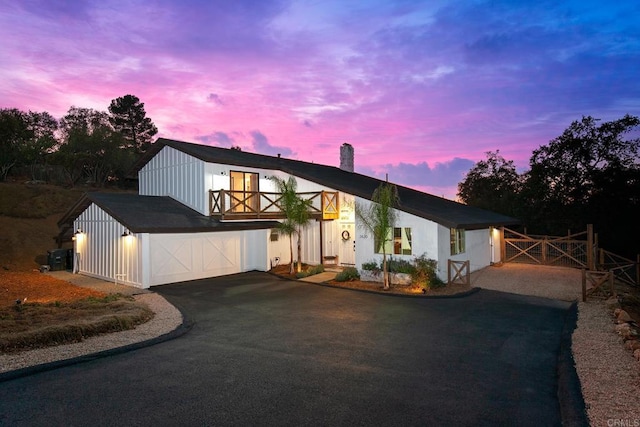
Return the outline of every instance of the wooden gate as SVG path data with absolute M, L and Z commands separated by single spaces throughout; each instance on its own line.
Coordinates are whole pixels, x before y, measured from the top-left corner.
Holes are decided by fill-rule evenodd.
M 640 254 L 636 261 L 617 255 L 603 249 L 598 248 L 597 235 L 594 235 L 592 225 L 588 225 L 586 231 L 561 237 L 537 236 L 523 234 L 507 228 L 503 230 L 501 241 L 501 259 L 505 262 L 512 262 L 580 268 L 586 269 L 592 272 L 599 271 L 611 272 L 615 280 L 634 286 L 640 286 Z
M 546 236 L 535 236 L 520 233 L 504 227 L 504 236 L 501 249 L 503 262 L 513 262 L 557 266 L 594 269 L 594 259 L 595 247 L 592 226 L 589 225 L 587 231 L 560 237 Z

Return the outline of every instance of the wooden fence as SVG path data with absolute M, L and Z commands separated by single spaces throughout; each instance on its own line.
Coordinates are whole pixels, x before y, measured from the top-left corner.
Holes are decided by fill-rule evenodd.
M 606 299 L 612 296 L 616 297 L 616 293 L 614 284 L 615 274 L 611 271 L 588 271 L 582 268 L 582 301 L 586 302 L 588 296 L 599 296 Z
M 584 269 L 591 273 L 602 272 L 611 272 L 614 279 L 620 282 L 634 286 L 640 286 L 640 254 L 635 261 L 599 248 L 597 234 L 594 234 L 592 225 L 588 225 L 587 230 L 585 231 L 565 236 L 540 236 L 523 234 L 507 228 L 503 228 L 501 247 L 502 261 L 508 262 L 524 263 L 579 268 Z
M 448 273 L 448 285 L 456 283 L 461 284 L 470 285 L 471 282 L 470 277 L 470 261 L 455 261 L 449 259 L 448 262 L 447 275 Z
M 592 226 L 588 226 L 587 231 L 560 237 L 550 236 L 538 236 L 523 234 L 504 227 L 502 250 L 502 259 L 506 262 L 514 262 L 558 266 L 594 269 L 594 257 L 596 244 L 594 238 Z
M 598 262 L 597 266 L 598 270 L 609 271 L 615 275 L 615 278 L 621 282 L 634 286 L 640 285 L 640 254 L 635 261 L 629 259 L 602 249 L 599 250 Z

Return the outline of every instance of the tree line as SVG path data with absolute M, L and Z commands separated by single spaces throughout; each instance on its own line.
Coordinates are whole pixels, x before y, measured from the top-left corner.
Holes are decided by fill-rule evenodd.
M 599 233 L 600 246 L 608 250 L 634 259 L 640 248 L 640 140 L 637 136 L 640 129 L 640 118 L 626 114 L 622 119 L 604 122 L 589 116 L 573 122 L 561 135 L 532 152 L 528 170 L 518 174 L 513 162 L 502 157 L 498 151 L 486 153 L 486 158 L 475 164 L 458 185 L 458 198 L 466 204 L 494 211 L 520 219 L 528 233 L 561 236 L 569 232 L 585 231 L 587 224 L 594 224 L 595 231 Z
M 30 176 L 31 180 L 53 182 L 70 186 L 86 183 L 96 186 L 103 186 L 108 183 L 122 183 L 138 156 L 147 150 L 158 130 L 146 113 L 142 102 L 135 95 L 127 95 L 112 100 L 108 108 L 108 112 L 72 106 L 64 117 L 58 120 L 47 112 L 25 112 L 15 108 L 0 109 L 0 181 L 5 181 L 12 176 Z
M 591 223 L 599 234 L 601 246 L 628 257 L 634 257 L 639 252 L 640 228 L 640 140 L 637 136 L 640 130 L 640 118 L 626 114 L 622 119 L 604 122 L 589 116 L 573 122 L 561 135 L 532 152 L 528 170 L 519 174 L 513 162 L 502 157 L 498 151 L 486 153 L 486 158 L 475 164 L 458 185 L 458 197 L 464 203 L 518 218 L 530 234 L 562 235 L 583 230 Z M 144 110 L 144 105 L 134 94 L 112 99 L 107 112 L 72 106 L 59 121 L 47 112 L 25 112 L 15 108 L 0 109 L 0 182 L 12 176 L 29 175 L 32 179 L 74 186 L 80 183 L 101 186 L 108 184 L 122 184 L 137 158 L 148 149 L 158 130 Z

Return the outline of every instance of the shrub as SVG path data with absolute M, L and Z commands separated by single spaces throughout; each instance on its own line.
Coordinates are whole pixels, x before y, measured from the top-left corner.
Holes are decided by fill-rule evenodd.
M 362 268 L 363 270 L 372 271 L 377 273 L 377 272 L 381 271 L 381 269 L 378 265 L 377 261 L 375 260 L 371 260 L 373 261 L 369 261 L 362 264 Z
M 402 259 L 395 259 L 391 256 L 387 261 L 388 272 L 393 273 L 399 273 L 412 274 L 415 270 L 414 265 L 410 262 L 406 260 Z
M 324 272 L 324 266 L 322 265 L 317 265 L 309 268 L 307 270 L 296 273 L 296 278 L 303 278 L 314 275 Z
M 426 253 L 420 256 L 415 258 L 413 264 L 414 271 L 411 274 L 412 282 L 422 287 L 425 291 L 431 288 L 437 288 L 445 286 L 446 283 L 439 278 L 436 273 L 437 267 L 437 261 L 426 257 Z
M 324 266 L 320 264 L 318 265 L 312 266 L 308 271 L 310 276 L 311 275 L 319 274 L 325 271 Z
M 339 282 L 342 282 L 356 280 L 360 278 L 360 277 L 359 273 L 357 269 L 353 267 L 347 267 L 341 272 L 336 275 L 335 280 Z

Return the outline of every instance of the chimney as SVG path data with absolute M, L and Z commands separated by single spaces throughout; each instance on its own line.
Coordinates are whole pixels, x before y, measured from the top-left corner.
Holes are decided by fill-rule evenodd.
M 354 150 L 352 146 L 348 143 L 344 143 L 340 148 L 340 169 L 351 172 L 354 172 Z

